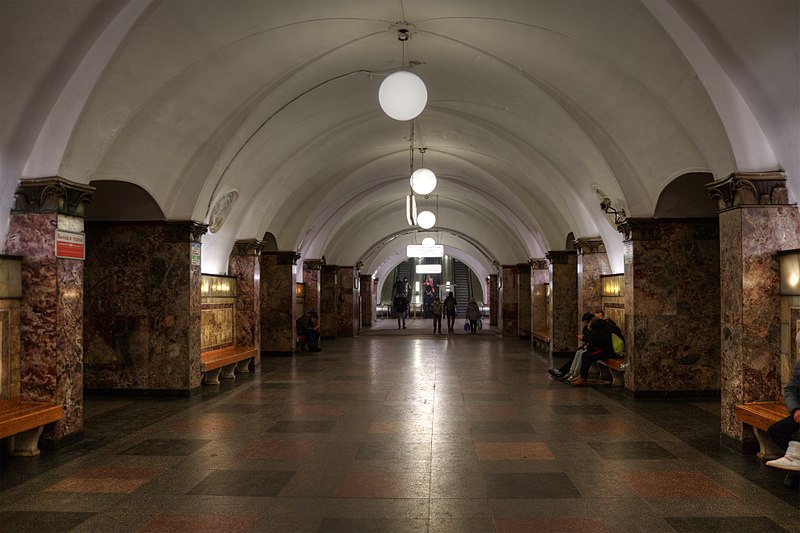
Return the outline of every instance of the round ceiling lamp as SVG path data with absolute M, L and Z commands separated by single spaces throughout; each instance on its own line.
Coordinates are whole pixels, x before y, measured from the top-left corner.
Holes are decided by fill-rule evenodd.
M 425 246 L 433 246 L 435 245 L 435 241 L 434 239 L 430 237 L 427 237 L 422 240 L 422 245 Z
M 410 180 L 411 189 L 417 194 L 424 195 L 430 194 L 435 188 L 437 184 L 437 179 L 435 173 L 426 168 L 419 168 L 412 173 Z
M 413 73 L 406 71 L 398 71 L 386 77 L 380 86 L 378 96 L 380 106 L 389 117 L 399 121 L 406 121 L 417 117 L 423 110 L 427 102 L 427 90 L 423 81 Z
M 428 229 L 434 226 L 436 222 L 436 218 L 433 212 L 425 210 L 417 214 L 417 223 L 420 227 L 424 229 Z

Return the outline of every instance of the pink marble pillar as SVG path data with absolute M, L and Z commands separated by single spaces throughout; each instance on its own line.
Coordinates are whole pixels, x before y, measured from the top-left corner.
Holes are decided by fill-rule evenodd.
M 735 448 L 749 449 L 755 446 L 752 436 L 735 417 L 735 405 L 751 401 L 775 400 L 780 393 L 781 378 L 779 366 L 780 342 L 780 306 L 778 261 L 776 252 L 800 247 L 800 215 L 795 205 L 789 205 L 784 175 L 778 172 L 756 174 L 735 174 L 707 185 L 711 197 L 718 201 L 719 215 L 719 242 L 721 290 L 721 432 L 723 442 Z
M 488 285 L 487 291 L 489 304 L 489 322 L 492 327 L 498 325 L 499 294 L 498 279 L 498 274 L 490 274 L 488 277 L 489 279 L 487 283 Z
M 625 387 L 633 396 L 665 396 L 714 395 L 719 389 L 719 265 L 718 222 L 714 219 L 661 220 L 629 218 L 619 226 L 625 237 L 624 305 L 625 311 L 626 360 Z
M 516 265 L 504 265 L 501 267 L 502 283 L 501 291 L 502 321 L 502 335 L 505 337 L 518 337 L 518 317 L 519 309 L 518 277 Z
M 571 250 L 567 251 L 548 251 L 547 258 L 550 264 L 550 275 L 551 349 L 551 353 L 571 354 L 575 352 L 577 345 L 576 331 L 578 331 L 577 282 L 577 251 Z
M 323 265 L 320 274 L 320 312 L 321 334 L 324 339 L 335 339 L 337 335 L 338 331 L 337 298 L 337 265 Z
M 549 298 L 549 263 L 546 259 L 531 259 L 532 312 L 531 312 L 532 332 L 546 332 L 547 336 L 552 336 Z
M 229 260 L 228 269 L 229 275 L 236 277 L 237 298 L 234 306 L 235 326 L 234 336 L 236 345 L 255 348 L 260 350 L 261 343 L 260 298 L 260 262 L 259 257 L 261 250 L 260 242 L 255 239 L 235 241 Z M 257 356 L 251 364 L 254 370 L 260 369 L 261 363 Z
M 295 275 L 292 271 L 298 256 L 295 251 L 262 251 L 260 256 L 261 334 L 261 350 L 266 353 L 287 355 L 294 352 L 296 339 L 295 312 Z
M 587 312 L 593 312 L 598 309 L 602 308 L 602 287 L 601 276 L 611 274 L 610 265 L 602 239 L 598 237 L 575 239 L 575 246 L 578 253 L 578 310 L 580 314 Z
M 520 263 L 516 265 L 517 271 L 517 289 L 518 293 L 517 297 L 518 305 L 518 336 L 521 338 L 531 338 L 532 329 L 532 299 L 531 274 L 531 265 L 527 263 Z
M 360 296 L 361 310 L 360 314 L 361 318 L 361 327 L 371 327 L 373 322 L 373 312 L 375 308 L 375 302 L 373 296 L 373 285 L 372 276 L 368 274 L 366 275 L 360 275 Z
M 23 399 L 56 403 L 64 407 L 64 418 L 47 428 L 43 434 L 43 445 L 51 447 L 78 437 L 83 429 L 83 289 L 84 257 L 72 258 L 55 256 L 57 235 L 84 238 L 83 218 L 85 205 L 91 201 L 95 188 L 56 177 L 20 181 L 7 233 L 6 250 L 8 254 L 21 256 L 22 303 L 20 309 L 21 333 L 20 368 L 20 395 Z
M 360 309 L 358 301 L 358 293 L 356 289 L 356 270 L 351 266 L 338 266 L 336 272 L 338 277 L 337 294 L 337 335 L 343 337 L 352 337 L 357 335 L 360 322 Z
M 305 259 L 303 263 L 303 281 L 305 288 L 304 305 L 305 311 L 314 310 L 320 313 L 320 272 L 325 260 L 319 259 Z

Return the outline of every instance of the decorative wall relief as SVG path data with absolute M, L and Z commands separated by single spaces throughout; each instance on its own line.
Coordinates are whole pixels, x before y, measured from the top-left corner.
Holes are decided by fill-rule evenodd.
M 234 190 L 229 192 L 220 198 L 213 207 L 209 216 L 209 224 L 208 228 L 211 233 L 215 233 L 219 231 L 230 213 L 239 196 L 238 191 Z

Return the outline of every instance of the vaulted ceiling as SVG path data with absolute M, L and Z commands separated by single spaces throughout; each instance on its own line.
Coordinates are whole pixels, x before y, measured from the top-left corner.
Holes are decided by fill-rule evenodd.
M 126 181 L 147 191 L 167 219 L 208 222 L 217 203 L 235 197 L 221 227 L 203 237 L 203 271 L 224 272 L 233 240 L 273 234 L 281 248 L 344 266 L 364 262 L 364 273 L 384 270 L 404 257 L 405 245 L 424 237 L 406 224 L 411 123 L 392 120 L 379 107 L 376 94 L 383 78 L 403 66 L 403 46 L 396 36 L 400 27 L 411 31 L 404 57 L 428 87 L 428 105 L 415 123 L 415 144 L 425 148 L 424 163 L 440 177 L 437 189 L 420 204 L 438 212 L 431 235 L 482 273 L 493 271 L 493 264 L 518 263 L 564 247 L 565 236 L 604 237 L 615 271 L 622 271 L 621 238 L 599 209 L 598 189 L 631 216 L 653 216 L 664 187 L 680 176 L 707 181 L 737 171 L 786 170 L 795 199 L 800 191 L 799 2 L 782 0 L 437 1 L 431 0 L 185 1 L 80 1 L 34 2 L 0 1 L 0 98 L 3 213 L 19 178 L 57 175 L 78 182 Z

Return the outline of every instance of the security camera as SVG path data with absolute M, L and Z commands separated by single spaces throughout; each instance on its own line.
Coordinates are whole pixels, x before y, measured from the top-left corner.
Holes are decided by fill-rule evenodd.
M 607 198 L 603 198 L 600 203 L 600 207 L 602 211 L 607 212 L 611 206 L 611 200 Z

